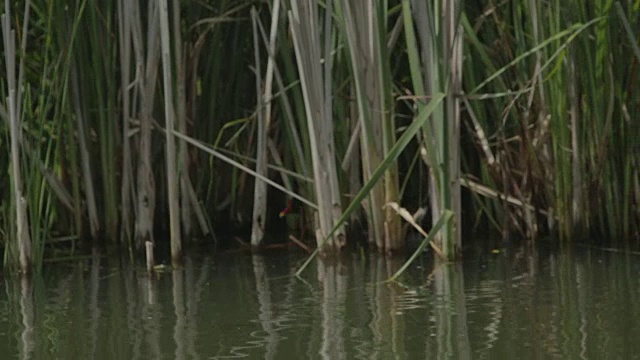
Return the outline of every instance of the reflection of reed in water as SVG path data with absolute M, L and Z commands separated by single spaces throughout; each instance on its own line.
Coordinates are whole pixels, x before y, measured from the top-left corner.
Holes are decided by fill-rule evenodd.
M 35 322 L 35 310 L 33 284 L 31 278 L 27 276 L 22 276 L 20 281 L 21 287 L 21 297 L 20 306 L 23 328 L 21 332 L 20 341 L 21 346 L 20 349 L 20 359 L 32 359 L 35 348 L 35 338 L 34 334 Z
M 139 279 L 142 283 L 141 292 L 146 295 L 146 301 L 140 301 L 140 314 L 142 321 L 141 325 L 142 339 L 146 345 L 146 357 L 157 359 L 161 358 L 160 333 L 161 326 L 160 321 L 162 314 L 160 308 L 156 302 L 158 290 L 157 281 L 155 278 L 146 276 Z
M 469 332 L 467 326 L 467 314 L 462 266 L 460 263 L 448 264 L 441 264 L 436 262 L 434 272 L 434 283 L 433 287 L 436 295 L 434 311 L 435 321 L 435 345 L 432 339 L 427 339 L 428 347 L 436 346 L 434 350 L 429 353 L 436 353 L 438 358 L 444 358 L 471 359 L 471 349 L 469 339 Z
M 322 261 L 317 261 L 317 272 L 318 280 L 322 285 L 323 296 L 321 305 L 321 321 L 322 333 L 319 354 L 325 359 L 344 359 L 346 353 L 344 336 L 346 326 L 345 322 L 347 283 L 346 273 L 340 264 L 329 264 Z

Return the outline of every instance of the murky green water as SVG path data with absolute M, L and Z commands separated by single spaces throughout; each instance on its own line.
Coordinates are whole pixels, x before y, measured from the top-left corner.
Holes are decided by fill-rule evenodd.
M 312 358 L 345 359 L 425 359 L 429 358 L 490 359 L 552 358 L 565 359 L 640 359 L 640 257 L 580 248 L 565 254 L 510 252 L 480 255 L 461 264 L 435 266 L 425 258 L 403 277 L 402 284 L 380 284 L 402 265 L 402 261 L 373 256 L 351 255 L 336 264 L 314 263 L 303 275 L 304 281 L 288 276 L 303 259 L 301 255 L 284 253 L 255 256 L 240 254 L 199 255 L 189 257 L 183 270 L 162 275 L 152 282 L 141 269 L 136 270 L 116 260 L 96 258 L 79 264 L 56 265 L 31 284 L 3 281 L 4 290 L 0 295 L 0 353 L 2 358 L 67 359 L 124 359 L 243 358 L 291 359 Z

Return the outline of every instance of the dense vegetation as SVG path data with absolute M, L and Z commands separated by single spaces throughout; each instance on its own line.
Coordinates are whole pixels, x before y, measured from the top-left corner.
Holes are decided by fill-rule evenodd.
M 638 240 L 640 228 L 639 128 L 640 100 L 640 1 L 479 1 L 277 1 L 151 1 L 137 0 L 5 1 L 2 20 L 4 76 L 0 77 L 0 167 L 0 244 L 4 247 L 5 265 L 25 271 L 41 265 L 46 248 L 74 250 L 80 243 L 121 244 L 134 253 L 148 241 L 169 245 L 175 262 L 180 262 L 182 238 L 211 240 L 233 227 L 246 228 L 252 246 L 259 247 L 281 210 L 309 235 L 300 240 L 332 252 L 354 241 L 348 229 L 364 229 L 370 244 L 385 252 L 404 248 L 407 224 L 437 226 L 428 240 L 433 250 L 445 259 L 458 257 L 462 235 L 479 226 L 533 240 L 547 235 L 566 241 L 594 235 L 617 241 Z

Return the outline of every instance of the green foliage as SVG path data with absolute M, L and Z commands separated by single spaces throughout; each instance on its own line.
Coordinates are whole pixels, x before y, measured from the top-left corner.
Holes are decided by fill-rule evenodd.
M 404 193 L 418 197 L 439 196 L 441 210 L 453 210 L 453 183 L 460 181 L 471 199 L 443 225 L 445 233 L 469 218 L 484 220 L 503 233 L 532 238 L 555 234 L 566 241 L 596 235 L 609 239 L 636 239 L 640 233 L 640 149 L 638 144 L 640 103 L 640 37 L 637 26 L 640 16 L 639 1 L 616 2 L 609 0 L 466 2 L 451 18 L 442 17 L 447 1 L 430 2 L 422 9 L 416 1 L 376 1 L 372 6 L 371 33 L 362 33 L 360 19 L 346 17 L 345 10 L 358 6 L 350 2 L 312 2 L 319 12 L 315 48 L 327 83 L 303 84 L 288 16 L 292 1 L 283 2 L 273 58 L 275 62 L 271 119 L 268 131 L 268 177 L 306 200 L 315 197 L 312 163 L 313 146 L 302 86 L 319 93 L 331 107 L 323 110 L 333 129 L 337 173 L 342 203 L 349 203 L 335 223 L 342 225 L 361 209 L 369 189 L 400 182 L 400 202 Z M 141 95 L 132 90 L 143 77 L 132 63 L 122 64 L 117 2 L 77 0 L 60 5 L 52 1 L 33 0 L 25 27 L 25 8 L 11 7 L 17 43 L 27 40 L 25 51 L 16 55 L 24 64 L 19 107 L 22 115 L 21 163 L 35 262 L 39 265 L 54 236 L 89 239 L 90 219 L 88 183 L 93 185 L 98 215 L 97 238 L 116 243 L 123 233 L 134 233 L 135 211 L 129 224 L 121 224 L 124 143 L 131 140 L 131 201 L 136 201 L 140 113 L 130 113 L 129 134 L 123 134 L 124 93 L 133 104 Z M 184 74 L 171 69 L 175 82 L 184 79 L 185 134 L 226 154 L 245 167 L 253 168 L 258 120 L 250 13 L 251 6 L 256 6 L 261 50 L 264 55 L 273 1 L 217 1 L 182 2 L 177 32 L 182 42 L 182 54 Z M 193 184 L 192 203 L 198 203 L 206 214 L 199 214 L 223 232 L 233 223 L 249 226 L 253 177 L 238 166 L 217 160 L 189 146 L 186 169 Z M 15 227 L 7 105 L 7 76 L 0 76 L 0 246 L 5 247 L 5 264 L 15 263 Z M 157 203 L 156 240 L 162 242 L 167 209 L 164 161 L 164 97 L 159 76 L 151 86 L 157 95 L 150 105 L 154 124 L 151 153 Z M 443 30 L 448 25 L 463 28 L 460 89 L 449 80 L 454 68 Z M 141 10 L 137 42 L 146 58 L 154 22 L 146 0 L 134 0 Z M 370 142 L 378 157 L 368 164 L 360 139 Z M 428 166 L 440 191 L 433 195 L 421 179 L 427 178 Z M 361 55 L 363 38 L 376 42 L 376 53 Z M 123 85 L 120 75 L 126 65 L 131 71 L 130 85 Z M 461 174 L 448 167 L 457 155 L 461 160 Z M 423 110 L 429 95 L 439 106 Z M 83 162 L 82 142 L 87 145 L 88 162 Z M 449 127 L 457 113 L 460 130 Z M 308 228 L 317 227 L 312 217 L 306 217 Z M 0 56 L 3 74 L 6 68 L 6 56 Z M 363 95 L 370 90 L 378 104 Z M 403 190 L 417 183 L 424 188 Z

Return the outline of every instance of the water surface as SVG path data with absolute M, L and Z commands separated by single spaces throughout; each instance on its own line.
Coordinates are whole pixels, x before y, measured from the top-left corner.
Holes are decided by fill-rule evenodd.
M 304 254 L 283 252 L 257 255 L 234 253 L 189 255 L 182 270 L 161 274 L 151 281 L 142 268 L 133 267 L 120 260 L 99 257 L 73 264 L 48 265 L 44 274 L 30 283 L 3 279 L 4 291 L 0 293 L 0 354 L 5 358 L 66 359 L 185 359 L 241 358 L 414 359 L 436 358 L 481 359 L 518 358 L 543 359 L 640 359 L 640 257 L 583 248 L 561 253 L 518 250 L 476 254 L 459 264 L 434 264 L 427 254 L 396 283 L 382 283 L 402 265 L 402 259 L 390 259 L 373 255 L 352 254 L 337 262 L 315 261 L 300 279 L 289 276 L 304 259 Z

